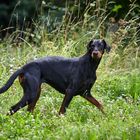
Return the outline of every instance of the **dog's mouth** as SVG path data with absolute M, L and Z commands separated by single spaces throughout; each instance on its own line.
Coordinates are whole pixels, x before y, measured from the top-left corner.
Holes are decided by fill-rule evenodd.
M 92 58 L 95 59 L 100 59 L 102 57 L 102 53 L 99 51 L 93 51 L 91 55 Z

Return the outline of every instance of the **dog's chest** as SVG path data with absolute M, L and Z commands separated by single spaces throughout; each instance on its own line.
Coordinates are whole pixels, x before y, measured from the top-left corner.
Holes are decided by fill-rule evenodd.
M 83 86 L 86 86 L 84 87 L 89 88 L 89 86 L 93 85 L 96 80 L 95 76 L 94 78 L 89 78 L 84 80 L 83 82 Z
M 77 91 L 77 94 L 82 94 L 86 91 L 91 89 L 96 80 L 96 78 L 87 78 L 89 79 L 85 79 L 79 83 L 79 87 Z
M 79 77 L 81 78 L 79 78 L 81 82 L 80 81 L 81 85 L 82 86 L 87 88 L 92 85 L 93 85 L 96 80 L 96 71 L 93 70 L 89 67 L 87 67 L 85 68 L 79 72 Z

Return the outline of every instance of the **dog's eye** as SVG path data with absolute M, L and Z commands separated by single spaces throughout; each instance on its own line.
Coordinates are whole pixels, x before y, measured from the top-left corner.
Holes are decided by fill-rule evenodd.
M 96 46 L 94 44 L 90 46 L 93 48 Z

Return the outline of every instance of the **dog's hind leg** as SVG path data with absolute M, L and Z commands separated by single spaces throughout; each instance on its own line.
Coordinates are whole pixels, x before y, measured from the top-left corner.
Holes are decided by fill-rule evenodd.
M 16 104 L 11 107 L 7 115 L 12 115 L 17 112 L 20 108 L 22 108 L 28 104 L 28 102 L 25 95 L 24 95 L 20 101 Z
M 37 92 L 37 96 L 34 100 L 33 102 L 28 105 L 27 111 L 32 112 L 33 112 L 36 104 L 40 96 L 41 90 L 41 85 L 40 85 Z
M 18 103 L 11 107 L 10 112 L 7 114 L 11 115 L 15 113 L 20 109 L 26 106 L 27 105 L 31 104 L 37 99 L 37 95 L 39 84 L 39 83 L 35 77 L 31 75 L 28 74 L 28 76 L 24 76 L 24 78 L 20 81 L 21 87 L 22 85 L 24 94 L 22 98 Z

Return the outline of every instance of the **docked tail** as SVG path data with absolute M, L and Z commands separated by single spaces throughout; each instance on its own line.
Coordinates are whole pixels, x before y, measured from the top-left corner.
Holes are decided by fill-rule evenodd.
M 0 94 L 4 93 L 4 92 L 10 88 L 14 81 L 17 77 L 19 74 L 23 73 L 23 71 L 24 70 L 20 69 L 18 70 L 13 74 L 11 76 L 4 86 L 1 88 L 0 89 Z

